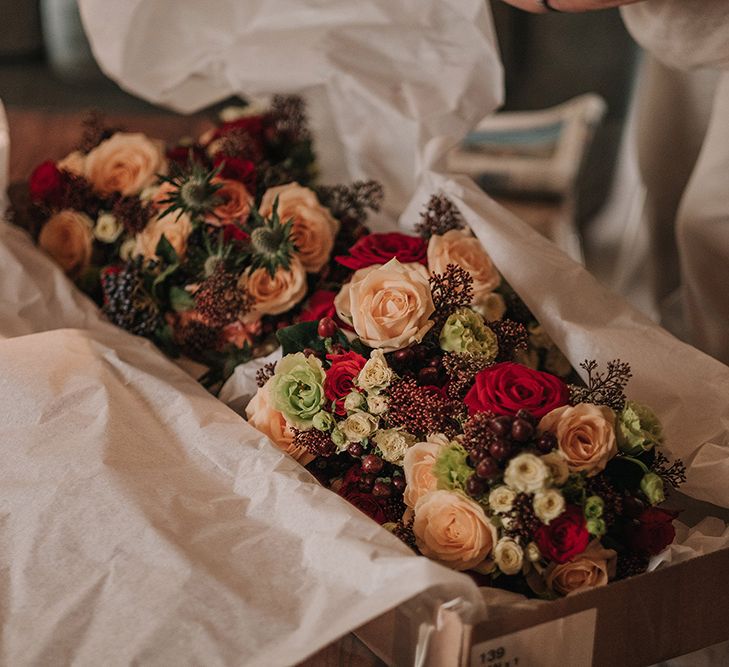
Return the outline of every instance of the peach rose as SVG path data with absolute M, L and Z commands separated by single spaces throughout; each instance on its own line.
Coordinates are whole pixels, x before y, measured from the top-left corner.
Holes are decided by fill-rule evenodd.
M 608 584 L 610 576 L 614 576 L 617 555 L 615 551 L 603 548 L 599 541 L 594 540 L 584 552 L 571 561 L 563 564 L 551 564 L 545 572 L 545 580 L 547 588 L 563 596 Z
M 403 468 L 407 485 L 403 495 L 404 503 L 410 507 L 414 507 L 420 498 L 431 491 L 437 490 L 437 481 L 432 471 L 436 460 L 444 445 L 432 442 L 419 442 L 408 449 L 404 456 Z
M 433 235 L 430 239 L 427 252 L 427 257 L 429 270 L 434 273 L 444 273 L 449 264 L 455 264 L 468 271 L 473 279 L 473 304 L 488 304 L 489 296 L 500 284 L 501 278 L 491 259 L 478 239 L 465 230 L 451 230 L 442 235 Z
M 278 197 L 278 214 L 283 223 L 293 218 L 292 236 L 296 245 L 300 260 L 307 272 L 314 273 L 320 271 L 329 259 L 332 251 L 336 234 L 339 228 L 339 222 L 333 218 L 328 209 L 320 204 L 316 195 L 313 191 L 294 182 L 286 185 L 270 188 L 264 193 L 259 210 L 263 217 L 271 216 L 274 200 Z
M 254 305 L 250 312 L 244 316 L 243 321 L 247 323 L 259 319 L 261 315 L 269 314 L 273 315 L 282 313 L 288 310 L 304 298 L 306 291 L 306 273 L 301 263 L 297 258 L 293 258 L 288 270 L 279 267 L 273 278 L 265 268 L 259 268 L 252 271 L 248 270 L 242 274 L 239 280 L 239 288 L 245 288 L 254 300 Z
M 135 238 L 135 244 L 134 255 L 141 255 L 148 259 L 155 259 L 157 246 L 163 234 L 172 246 L 179 257 L 183 257 L 186 251 L 188 238 L 192 231 L 192 224 L 187 214 L 179 214 L 176 210 L 164 216 L 153 218 L 142 231 Z
M 84 162 L 84 174 L 96 191 L 105 196 L 117 191 L 124 195 L 136 195 L 155 181 L 155 175 L 164 172 L 166 164 L 162 142 L 151 140 L 141 133 L 127 133 L 117 132 L 89 152 Z
M 285 419 L 282 413 L 275 409 L 270 398 L 269 382 L 259 389 L 246 408 L 246 416 L 248 423 L 270 438 L 275 445 L 298 461 L 305 466 L 315 458 L 303 447 L 294 445 L 294 432 Z
M 79 176 L 83 175 L 85 166 L 85 155 L 79 151 L 73 151 L 58 162 L 56 166 L 60 170 L 66 171 L 75 175 Z
M 490 554 L 497 539 L 497 531 L 480 506 L 463 495 L 452 491 L 438 490 L 429 493 L 419 499 L 415 507 L 415 516 L 413 527 L 417 546 L 424 555 L 454 569 L 462 571 L 477 566 Z
M 370 347 L 381 348 L 386 352 L 397 350 L 420 341 L 434 324 L 429 318 L 434 311 L 427 270 L 421 264 L 415 263 L 400 264 L 395 258 L 384 265 L 373 265 L 356 271 L 350 282 L 343 286 L 333 302 L 340 318 L 351 324 L 359 337 Z
M 70 209 L 66 209 L 55 214 L 46 222 L 40 233 L 38 243 L 61 267 L 67 275 L 78 276 L 89 264 L 91 259 L 93 239 L 93 221 L 83 213 Z
M 553 410 L 545 415 L 539 423 L 539 433 L 550 432 L 557 437 L 558 449 L 564 457 L 570 472 L 585 471 L 588 476 L 593 476 L 604 470 L 608 461 L 618 453 L 615 432 L 615 415 L 611 408 L 584 403 L 573 406 L 564 406 Z
M 237 221 L 243 223 L 247 220 L 253 199 L 244 185 L 236 180 L 218 178 L 214 181 L 221 186 L 216 193 L 216 197 L 221 201 L 210 214 L 205 217 L 205 222 L 211 225 L 218 226 L 229 224 Z

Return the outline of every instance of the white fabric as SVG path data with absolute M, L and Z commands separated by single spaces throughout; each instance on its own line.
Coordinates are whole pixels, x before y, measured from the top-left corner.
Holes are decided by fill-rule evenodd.
M 716 69 L 729 69 L 729 3 L 725 0 L 645 0 L 634 4 L 622 6 L 621 11 L 625 22 L 632 35 L 643 47 L 669 66 L 682 69 L 701 67 Z
M 233 94 L 262 95 L 283 92 L 305 92 L 311 101 L 324 179 L 338 182 L 359 178 L 375 178 L 385 185 L 390 212 L 402 210 L 413 190 L 420 165 L 417 160 L 432 137 L 450 137 L 453 145 L 481 118 L 496 108 L 502 100 L 502 73 L 488 5 L 481 0 L 305 0 L 218 0 L 214 2 L 167 0 L 129 0 L 112 4 L 104 0 L 80 0 L 81 14 L 96 58 L 103 70 L 130 91 L 151 101 L 185 112 L 194 111 Z

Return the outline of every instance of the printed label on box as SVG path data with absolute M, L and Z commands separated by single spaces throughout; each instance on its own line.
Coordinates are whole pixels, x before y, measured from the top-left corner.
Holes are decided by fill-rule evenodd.
M 597 609 L 593 608 L 530 628 L 474 645 L 471 651 L 471 667 L 562 667 L 566 665 L 573 667 L 591 667 L 597 614 Z

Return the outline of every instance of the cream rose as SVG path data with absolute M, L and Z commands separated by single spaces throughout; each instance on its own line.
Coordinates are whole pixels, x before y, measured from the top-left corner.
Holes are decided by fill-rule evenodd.
M 163 235 L 180 258 L 184 257 L 187 247 L 187 240 L 192 231 L 192 223 L 186 214 L 175 211 L 161 217 L 154 217 L 135 238 L 135 255 L 141 255 L 148 259 L 155 259 L 157 246 Z
M 564 497 L 560 491 L 556 489 L 548 489 L 548 490 L 537 492 L 534 497 L 533 502 L 534 513 L 544 524 L 548 525 L 551 521 L 559 516 L 565 510 L 565 501 Z
M 89 152 L 84 163 L 84 175 L 98 193 L 108 195 L 118 191 L 124 195 L 132 195 L 140 193 L 143 189 L 153 183 L 157 174 L 166 171 L 166 163 L 162 142 L 151 140 L 141 133 L 125 133 L 117 132 Z
M 389 404 L 389 400 L 386 396 L 377 394 L 367 395 L 366 403 L 367 401 L 367 408 L 370 413 L 376 415 L 382 415 L 388 408 Z
M 551 411 L 540 420 L 539 433 L 552 432 L 557 438 L 559 450 L 563 455 L 571 472 L 585 471 L 588 476 L 593 476 L 604 470 L 608 461 L 617 454 L 617 445 L 615 431 L 615 413 L 608 407 L 582 403 L 575 406 L 564 406 Z
M 592 588 L 606 585 L 610 577 L 614 575 L 617 553 L 612 550 L 604 549 L 598 541 L 593 541 L 583 553 L 567 563 L 550 565 L 545 572 L 545 581 L 548 588 L 561 595 L 567 595 Z
M 562 454 L 559 450 L 555 450 L 541 457 L 542 461 L 546 464 L 550 472 L 550 475 L 554 484 L 558 486 L 561 486 L 565 484 L 569 476 L 569 470 L 567 462 Z
M 47 221 L 41 230 L 38 241 L 40 247 L 48 253 L 61 267 L 68 275 L 77 276 L 89 265 L 92 252 L 93 239 L 92 235 L 93 223 L 91 219 L 83 213 L 69 209 L 66 209 L 55 214 Z
M 378 425 L 378 418 L 366 412 L 358 410 L 352 413 L 343 421 L 339 423 L 338 427 L 349 443 L 356 443 L 364 440 L 374 433 Z
M 339 223 L 331 214 L 327 208 L 321 205 L 313 191 L 294 182 L 268 189 L 264 194 L 258 212 L 265 217 L 271 216 L 274 202 L 278 196 L 278 215 L 283 223 L 293 218 L 292 236 L 302 263 L 307 272 L 317 273 L 328 261 L 332 251 L 336 234 L 339 228 Z
M 370 357 L 356 378 L 354 382 L 358 387 L 368 392 L 378 392 L 388 387 L 394 378 L 395 374 L 388 364 L 382 351 L 375 349 L 370 353 Z
M 499 569 L 506 575 L 514 575 L 521 571 L 524 560 L 524 553 L 522 548 L 516 541 L 511 538 L 506 537 L 499 540 L 494 549 L 494 560 Z
M 84 154 L 77 150 L 70 153 L 57 163 L 57 168 L 60 170 L 66 171 L 78 176 L 83 176 L 85 165 L 85 158 Z
M 509 512 L 512 508 L 516 497 L 516 492 L 508 486 L 502 485 L 492 489 L 489 494 L 488 498 L 488 502 L 493 512 L 501 514 Z
M 487 303 L 489 296 L 500 284 L 501 278 L 491 259 L 477 238 L 473 237 L 467 230 L 451 230 L 442 235 L 433 235 L 430 239 L 427 252 L 428 267 L 432 273 L 444 273 L 449 264 L 454 264 L 468 271 L 473 279 L 473 298 L 474 304 Z
M 265 268 L 261 268 L 244 272 L 239 280 L 239 287 L 245 288 L 254 300 L 254 305 L 251 311 L 243 319 L 247 322 L 259 319 L 261 315 L 268 314 L 273 315 L 283 313 L 302 300 L 306 293 L 306 273 L 299 260 L 293 257 L 288 270 L 279 267 L 273 278 Z
M 294 432 L 285 419 L 282 413 L 274 408 L 270 396 L 268 381 L 263 387 L 259 388 L 257 392 L 246 408 L 246 416 L 249 423 L 258 430 L 270 438 L 273 443 L 282 450 L 290 455 L 303 465 L 309 464 L 315 457 L 302 447 L 294 446 Z
M 419 499 L 415 507 L 415 515 L 413 527 L 417 545 L 422 554 L 455 570 L 463 571 L 477 566 L 490 554 L 497 539 L 497 531 L 480 506 L 460 493 L 442 490 L 437 490 L 429 493 Z
M 427 271 L 421 264 L 413 263 L 400 264 L 395 258 L 384 265 L 375 265 L 361 269 L 355 272 L 350 282 L 344 285 L 335 299 L 334 304 L 340 317 L 351 324 L 362 341 L 374 348 L 380 348 L 385 352 L 401 349 L 412 343 L 419 343 L 433 324 L 429 318 L 434 312 Z
M 382 454 L 382 458 L 387 461 L 402 466 L 404 457 L 407 452 L 416 442 L 416 437 L 406 431 L 395 428 L 393 429 L 384 429 L 380 430 L 373 436 L 373 440 Z
M 204 219 L 207 224 L 218 226 L 230 224 L 235 222 L 244 223 L 249 216 L 253 198 L 243 184 L 237 181 L 229 179 L 218 178 L 213 181 L 221 187 L 214 193 L 220 202 Z
M 415 444 L 406 451 L 403 458 L 403 467 L 407 486 L 404 492 L 403 499 L 406 505 L 412 508 L 416 505 L 419 499 L 428 493 L 437 489 L 437 480 L 433 473 L 433 467 L 444 445 L 440 443 L 430 442 L 421 442 Z
M 543 489 L 549 477 L 549 470 L 542 460 L 538 456 L 528 453 L 522 453 L 510 460 L 506 468 L 504 475 L 504 482 L 518 493 L 533 493 Z
M 104 243 L 114 243 L 119 237 L 123 230 L 123 225 L 112 213 L 103 213 L 98 216 L 93 232 L 95 238 Z

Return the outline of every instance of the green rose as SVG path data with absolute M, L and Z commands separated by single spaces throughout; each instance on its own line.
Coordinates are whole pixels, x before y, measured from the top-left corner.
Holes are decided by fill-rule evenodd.
M 640 484 L 640 488 L 647 498 L 651 505 L 655 505 L 659 504 L 665 500 L 664 486 L 661 477 L 654 473 L 650 472 L 643 476 Z
M 330 432 L 334 427 L 336 422 L 331 414 L 325 411 L 321 410 L 313 416 L 312 424 L 315 429 L 324 432 Z
M 274 407 L 282 413 L 289 424 L 300 430 L 310 429 L 313 425 L 313 418 L 321 409 L 325 401 L 323 385 L 326 376 L 320 360 L 313 355 L 307 356 L 300 352 L 287 355 L 278 362 L 274 376 L 270 380 L 270 394 L 273 400 Z
M 605 520 L 601 518 L 597 518 L 595 519 L 591 519 L 586 522 L 586 526 L 587 530 L 590 534 L 595 536 L 599 538 L 603 536 L 606 532 L 607 529 Z
M 433 467 L 433 473 L 437 480 L 438 489 L 451 490 L 459 489 L 464 490 L 468 478 L 473 474 L 473 470 L 466 462 L 468 454 L 461 445 L 455 443 L 443 448 L 436 461 Z
M 617 439 L 620 450 L 629 455 L 638 455 L 662 443 L 663 439 L 661 424 L 651 409 L 634 401 L 627 401 L 622 411 L 619 415 L 617 425 Z
M 586 499 L 584 507 L 584 515 L 587 520 L 600 518 L 603 514 L 604 508 L 604 501 L 598 496 L 591 496 Z
M 486 357 L 488 361 L 494 360 L 498 353 L 498 340 L 494 332 L 486 326 L 482 317 L 477 313 L 469 308 L 460 308 L 448 317 L 440 333 L 439 341 L 441 349 L 447 352 L 477 354 Z

